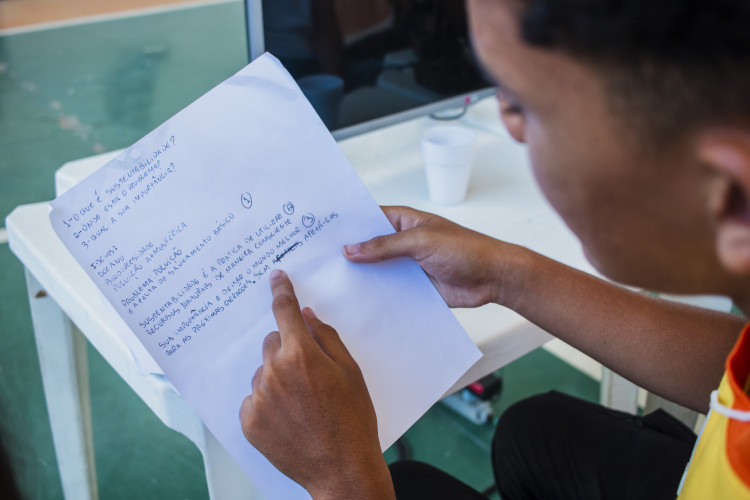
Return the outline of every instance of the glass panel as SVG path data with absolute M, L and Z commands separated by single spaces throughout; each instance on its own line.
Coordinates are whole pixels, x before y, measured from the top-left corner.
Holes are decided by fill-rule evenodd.
M 483 77 L 476 63 L 469 38 L 464 0 L 262 0 L 265 49 L 277 56 L 295 78 L 329 129 L 334 130 L 474 92 L 491 86 Z

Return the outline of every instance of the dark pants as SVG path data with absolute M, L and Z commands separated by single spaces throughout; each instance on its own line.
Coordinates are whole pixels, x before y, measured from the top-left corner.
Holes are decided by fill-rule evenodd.
M 534 499 L 675 499 L 678 485 L 693 448 L 695 436 L 687 427 L 661 410 L 640 418 L 555 392 L 529 398 L 510 407 L 500 418 L 492 444 L 493 467 L 498 488 L 503 500 Z M 426 464 L 405 460 L 390 466 L 398 500 L 421 499 L 441 500 L 484 499 L 481 494 L 454 478 Z

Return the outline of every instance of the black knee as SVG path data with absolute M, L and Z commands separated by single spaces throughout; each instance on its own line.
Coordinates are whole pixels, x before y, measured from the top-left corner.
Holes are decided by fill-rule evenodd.
M 515 403 L 502 414 L 498 422 L 492 444 L 492 456 L 497 486 L 503 498 L 544 498 L 544 494 L 539 488 L 544 476 L 551 478 L 553 470 L 558 470 L 560 460 L 564 460 L 564 451 L 573 434 L 581 435 L 577 430 L 582 425 L 577 420 L 581 410 L 588 409 L 593 404 L 556 392 L 551 392 L 543 394 L 536 395 Z
M 561 414 L 561 398 L 567 397 L 555 392 L 550 392 L 529 397 L 514 404 L 504 411 L 498 420 L 493 441 L 493 453 L 503 453 L 508 450 L 521 446 L 528 441 L 531 436 L 536 436 L 547 431 L 550 426 L 559 427 L 559 418 Z
M 410 460 L 404 460 L 391 464 L 389 467 L 397 500 L 416 500 L 420 499 L 439 500 L 484 500 L 485 498 L 478 492 L 457 479 L 438 469 L 428 464 Z

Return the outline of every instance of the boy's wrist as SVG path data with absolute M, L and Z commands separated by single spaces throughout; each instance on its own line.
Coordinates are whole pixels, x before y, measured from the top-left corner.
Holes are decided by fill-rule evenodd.
M 533 271 L 538 254 L 526 248 L 517 245 L 505 244 L 509 247 L 502 249 L 503 259 L 499 259 L 493 273 L 493 283 L 492 302 L 514 310 L 518 308 L 525 291 L 529 278 L 529 274 Z
M 314 500 L 346 500 L 354 498 L 362 500 L 395 500 L 395 494 L 389 470 L 381 454 L 381 460 L 369 467 L 363 468 L 355 468 L 337 472 L 332 480 L 317 490 L 309 491 Z

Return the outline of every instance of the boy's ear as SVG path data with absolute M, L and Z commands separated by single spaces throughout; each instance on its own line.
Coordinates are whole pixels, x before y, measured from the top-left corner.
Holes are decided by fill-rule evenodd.
M 718 259 L 725 269 L 734 275 L 750 275 L 750 129 L 736 128 L 728 128 L 707 131 L 701 135 L 697 143 L 698 160 L 713 173 L 716 181 L 711 184 L 709 196 L 711 214 L 716 226 L 716 248 Z

